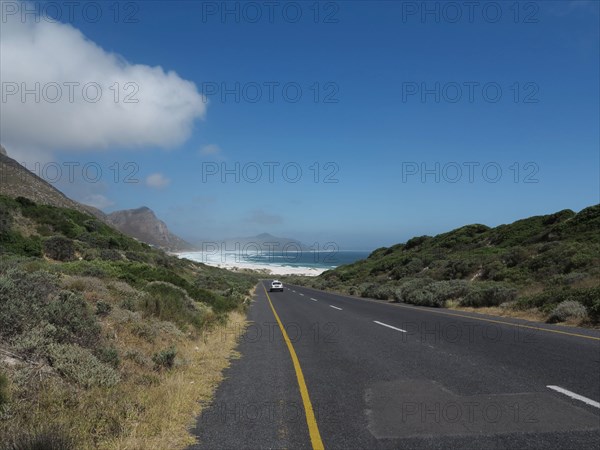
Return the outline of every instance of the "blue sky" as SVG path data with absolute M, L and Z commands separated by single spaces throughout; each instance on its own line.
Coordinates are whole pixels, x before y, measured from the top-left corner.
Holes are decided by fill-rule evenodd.
M 222 2 L 151 2 L 123 4 L 117 21 L 109 3 L 103 3 L 102 19 L 94 22 L 77 11 L 72 20 L 62 19 L 107 53 L 116 53 L 130 65 L 158 66 L 193 84 L 208 100 L 188 129 L 167 142 L 143 138 L 155 128 L 151 121 L 133 137 L 101 145 L 92 143 L 83 151 L 58 145 L 36 149 L 61 164 L 67 161 L 98 164 L 104 171 L 98 183 L 85 182 L 78 171 L 74 183 L 63 175 L 55 184 L 77 200 L 93 199 L 107 211 L 148 205 L 178 234 L 191 240 L 253 235 L 264 232 L 298 238 L 309 243 L 335 241 L 344 249 L 368 249 L 404 241 L 415 235 L 440 233 L 473 222 L 495 225 L 567 208 L 578 210 L 599 202 L 599 2 L 520 2 L 517 16 L 512 2 L 481 2 L 470 21 L 468 7 L 461 7 L 462 18 L 451 24 L 457 10 L 446 2 L 428 2 L 428 8 L 440 10 L 439 22 L 433 14 L 422 17 L 421 2 L 320 2 L 317 24 L 311 2 L 279 2 L 270 24 L 267 7 L 257 2 L 263 17 L 256 23 L 249 23 L 256 10 L 244 9 L 244 3 L 229 2 L 229 8 L 240 8 L 240 17 L 206 14 Z M 139 115 L 154 102 L 154 86 L 132 78 L 139 88 L 131 115 Z M 224 98 L 206 89 L 234 88 L 239 83 L 239 103 L 231 93 Z M 134 162 L 138 183 L 124 183 L 127 162 Z M 239 166 L 239 183 L 231 173 L 221 180 L 222 167 L 235 172 Z M 293 24 L 291 15 L 300 8 L 302 19 Z M 162 108 L 162 114 L 178 114 L 174 106 Z M 257 85 L 263 90 L 261 100 L 253 102 Z M 19 145 L 19 136 L 10 139 L 8 150 Z M 299 85 L 303 94 L 297 102 L 291 102 Z M 274 164 L 272 183 L 265 164 Z M 125 23 L 126 13 L 132 13 L 136 23 Z M 291 182 L 298 167 L 303 171 L 297 182 Z M 269 100 L 267 83 L 273 83 L 273 98 Z M 84 127 L 93 134 L 94 121 Z M 262 177 L 254 171 L 257 165 L 263 168 Z M 122 170 L 114 181 L 116 163 Z M 422 179 L 423 165 L 431 171 Z M 328 13 L 335 23 L 324 23 Z M 498 6 L 502 16 L 494 23 Z M 327 174 L 337 183 L 324 182 Z M 423 88 L 433 91 L 422 98 Z M 281 88 L 288 84 L 287 98 Z M 158 117 L 156 127 L 167 119 Z M 213 176 L 205 170 L 217 168 Z

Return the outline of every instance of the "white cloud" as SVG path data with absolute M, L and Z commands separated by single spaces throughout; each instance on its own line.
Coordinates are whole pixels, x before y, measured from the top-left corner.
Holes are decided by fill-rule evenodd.
M 170 184 L 170 179 L 169 179 L 162 174 L 160 173 L 150 174 L 146 179 L 146 182 L 147 186 L 154 188 L 163 188 Z
M 200 154 L 206 156 L 216 156 L 220 154 L 221 153 L 221 149 L 218 145 L 212 144 L 210 144 L 205 146 L 200 149 Z
M 29 152 L 50 153 L 59 150 L 84 151 L 110 148 L 171 147 L 179 145 L 190 136 L 195 119 L 204 117 L 207 104 L 194 83 L 183 79 L 173 71 L 166 71 L 162 68 L 130 63 L 120 56 L 106 51 L 88 39 L 78 30 L 71 25 L 40 20 L 37 24 L 35 17 L 29 16 L 24 23 L 19 14 L 6 17 L 0 28 L 0 76 L 2 88 L 0 132 L 3 144 L 9 152 L 22 157 Z M 22 97 L 23 87 L 37 92 Z M 138 100 L 137 104 L 125 102 L 127 94 L 133 94 L 129 100 Z M 98 91 L 102 93 L 97 102 L 92 102 Z M 86 100 L 83 87 L 90 82 L 88 86 Z M 70 87 L 69 83 L 80 83 Z M 119 96 L 115 97 L 116 86 Z M 17 88 L 17 94 L 10 95 Z
M 103 209 L 111 206 L 115 204 L 115 203 L 102 194 L 92 194 L 83 198 L 81 202 L 85 204 L 99 209 Z

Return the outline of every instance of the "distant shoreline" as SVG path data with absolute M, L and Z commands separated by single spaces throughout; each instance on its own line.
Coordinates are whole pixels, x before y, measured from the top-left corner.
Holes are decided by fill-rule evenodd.
M 182 252 L 173 252 L 174 255 L 180 258 L 184 258 L 211 266 L 235 271 L 244 270 L 251 270 L 272 275 L 290 275 L 317 276 L 328 270 L 335 268 L 335 266 L 325 267 L 312 267 L 300 265 L 295 266 L 283 264 L 267 263 L 252 262 L 238 258 L 232 253 L 228 253 L 224 255 L 225 262 L 221 257 L 208 252 L 196 251 L 184 251 Z

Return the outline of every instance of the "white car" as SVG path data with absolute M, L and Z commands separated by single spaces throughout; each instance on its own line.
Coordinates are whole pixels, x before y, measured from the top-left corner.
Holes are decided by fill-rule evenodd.
M 283 292 L 283 283 L 277 280 L 273 280 L 271 284 L 270 291 L 271 292 L 275 291 L 279 291 Z

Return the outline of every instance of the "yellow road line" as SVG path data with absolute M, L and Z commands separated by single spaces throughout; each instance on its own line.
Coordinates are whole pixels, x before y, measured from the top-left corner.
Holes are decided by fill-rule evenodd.
M 301 396 L 303 403 L 312 446 L 313 450 L 324 450 L 324 446 L 320 434 L 305 381 L 297 355 L 286 331 L 272 303 L 269 295 L 263 283 L 263 288 L 272 311 L 282 333 L 292 359 L 298 383 Z

